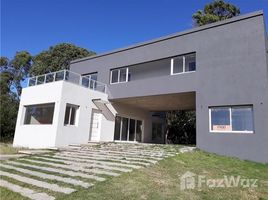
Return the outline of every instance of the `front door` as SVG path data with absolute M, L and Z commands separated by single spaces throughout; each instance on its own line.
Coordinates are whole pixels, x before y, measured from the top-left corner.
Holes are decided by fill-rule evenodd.
M 102 113 L 100 111 L 93 109 L 92 112 L 90 128 L 90 141 L 99 141 L 100 139 L 101 122 L 102 117 Z

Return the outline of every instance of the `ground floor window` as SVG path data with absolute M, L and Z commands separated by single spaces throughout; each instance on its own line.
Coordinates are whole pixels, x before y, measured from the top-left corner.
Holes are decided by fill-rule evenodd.
M 50 103 L 46 104 L 42 104 L 32 105 L 25 106 L 25 111 L 24 124 L 51 124 L 53 123 L 53 119 L 55 103 Z
M 129 141 L 136 141 L 141 142 L 142 128 L 143 125 L 141 120 L 140 120 L 129 118 L 118 116 L 116 116 L 115 120 L 114 139 L 114 140 Z
M 232 106 L 226 107 L 212 107 L 209 109 L 210 117 L 210 131 L 213 132 L 238 132 L 253 133 L 253 107 L 251 106 Z
M 66 105 L 65 116 L 64 121 L 64 125 L 76 125 L 77 112 L 79 108 L 79 106 L 70 104 L 68 104 Z

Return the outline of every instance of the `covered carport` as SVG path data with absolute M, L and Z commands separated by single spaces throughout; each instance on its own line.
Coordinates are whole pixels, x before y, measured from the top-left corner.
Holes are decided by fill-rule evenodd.
M 167 130 L 165 113 L 169 111 L 176 111 L 180 110 L 195 111 L 196 107 L 196 92 L 186 92 L 184 93 L 168 94 L 147 96 L 126 98 L 116 99 L 111 100 L 112 104 L 117 105 L 117 107 L 124 107 L 124 112 L 124 116 L 133 115 L 133 110 L 136 111 L 140 110 L 144 112 L 144 113 L 148 113 L 148 117 L 144 117 L 143 142 L 161 143 L 165 143 L 166 141 L 165 135 Z M 118 111 L 119 115 L 122 112 Z M 132 108 L 129 111 L 128 108 Z

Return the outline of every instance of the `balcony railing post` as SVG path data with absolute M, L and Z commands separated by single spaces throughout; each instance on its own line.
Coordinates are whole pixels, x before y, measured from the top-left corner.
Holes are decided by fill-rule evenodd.
M 30 77 L 28 77 L 27 86 L 28 88 L 30 85 Z
M 37 85 L 38 81 L 38 76 L 36 76 L 35 85 Z
M 66 70 L 64 70 L 64 75 L 63 80 L 66 80 Z
M 93 82 L 93 90 L 97 90 L 96 89 L 95 83 L 96 84 L 98 83 L 96 81 L 91 79 Z

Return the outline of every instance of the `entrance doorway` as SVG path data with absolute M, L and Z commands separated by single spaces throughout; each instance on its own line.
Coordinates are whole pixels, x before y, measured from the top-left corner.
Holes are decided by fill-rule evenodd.
M 94 109 L 92 109 L 91 121 L 90 128 L 90 141 L 98 141 L 100 140 L 100 136 L 101 124 L 102 115 L 101 111 Z
M 114 139 L 114 140 L 121 141 L 134 141 L 141 142 L 143 124 L 142 120 L 118 116 L 116 116 L 115 120 Z

